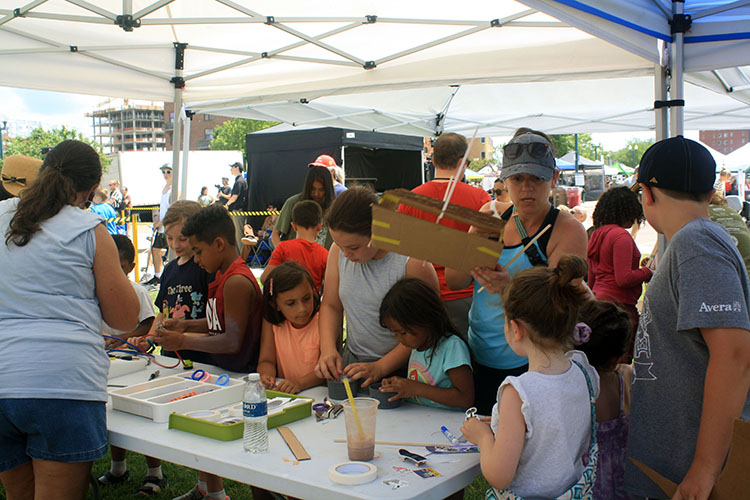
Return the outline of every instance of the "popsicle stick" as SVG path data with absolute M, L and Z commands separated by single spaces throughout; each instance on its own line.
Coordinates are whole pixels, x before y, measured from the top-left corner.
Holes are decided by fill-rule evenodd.
M 375 445 L 381 445 L 404 446 L 445 446 L 448 444 L 444 442 L 438 443 L 429 443 L 409 442 L 387 441 L 375 441 Z M 347 440 L 344 438 L 334 438 L 334 443 L 345 443 Z
M 287 426 L 279 426 L 277 429 L 288 446 L 295 456 L 298 461 L 310 460 L 311 458 L 294 433 Z
M 509 262 L 505 264 L 505 268 L 509 267 L 514 261 L 518 258 L 535 242 L 548 230 L 551 228 L 551 224 L 548 224 L 533 238 L 515 255 L 513 257 Z M 481 293 L 485 288 L 482 286 L 476 293 Z

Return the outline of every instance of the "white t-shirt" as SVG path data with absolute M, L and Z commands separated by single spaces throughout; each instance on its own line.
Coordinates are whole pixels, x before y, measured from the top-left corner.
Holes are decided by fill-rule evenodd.
M 150 295 L 147 289 L 141 285 L 131 281 L 130 282 L 138 297 L 140 307 L 138 317 L 139 324 L 150 317 L 155 317 L 154 309 Z M 105 334 L 114 336 L 126 333 L 126 331 L 117 330 L 112 328 L 103 321 L 102 322 L 102 330 Z
M 589 447 L 591 432 L 591 406 L 588 388 L 584 374 L 576 364 L 572 363 L 565 373 L 552 375 L 529 371 L 518 377 L 507 377 L 498 390 L 497 400 L 501 402 L 502 392 L 507 385 L 512 385 L 518 393 L 522 402 L 521 409 L 526 426 L 525 442 L 516 473 L 509 487 L 513 492 L 527 500 L 556 498 L 570 488 L 582 475 L 584 468 L 582 457 Z M 596 397 L 599 392 L 599 378 L 597 372 L 588 362 L 585 354 L 579 351 L 569 351 L 565 357 L 581 364 L 588 373 Z M 493 432 L 497 433 L 498 423 L 498 403 L 493 406 L 491 425 Z

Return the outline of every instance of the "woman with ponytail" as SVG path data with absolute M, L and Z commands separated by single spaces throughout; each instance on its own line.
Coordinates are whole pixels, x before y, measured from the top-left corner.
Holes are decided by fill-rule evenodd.
M 587 325 L 575 322 L 580 308 L 590 296 L 579 284 L 586 272 L 586 261 L 579 256 L 567 255 L 561 257 L 556 268 L 536 267 L 521 272 L 513 277 L 503 294 L 505 310 L 505 337 L 515 353 L 529 358 L 529 371 L 521 375 L 507 377 L 498 390 L 490 422 L 469 418 L 462 429 L 465 438 L 479 445 L 481 470 L 492 487 L 486 498 L 510 499 L 527 498 L 591 498 L 593 487 L 593 474 L 597 463 L 596 426 L 594 405 L 599 389 L 599 377 L 582 352 L 570 349 L 584 341 L 591 333 Z
M 139 305 L 135 292 L 120 268 L 117 250 L 100 217 L 86 210 L 101 178 L 102 170 L 97 151 L 81 141 L 67 140 L 52 148 L 42 165 L 37 180 L 15 198 L 0 202 L 0 228 L 4 237 L 0 245 L 0 265 L 3 275 L 0 285 L 0 361 L 0 441 L 0 477 L 9 500 L 39 498 L 82 500 L 86 494 L 92 461 L 106 454 L 106 390 L 109 361 L 104 349 L 102 319 L 116 329 L 129 330 L 136 327 Z

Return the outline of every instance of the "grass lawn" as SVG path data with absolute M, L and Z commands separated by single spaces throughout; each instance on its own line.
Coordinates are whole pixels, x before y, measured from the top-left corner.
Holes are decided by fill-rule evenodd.
M 128 452 L 127 461 L 131 474 L 130 479 L 125 483 L 100 488 L 100 499 L 105 500 L 115 500 L 134 499 L 134 493 L 140 486 L 146 471 L 146 464 L 143 455 Z M 169 488 L 153 498 L 158 499 L 171 499 L 190 490 L 195 484 L 197 480 L 197 471 L 169 463 L 163 461 L 162 469 L 169 482 Z M 252 500 L 252 494 L 249 486 L 234 481 L 224 480 L 225 490 L 232 500 Z M 471 500 L 482 500 L 488 485 L 482 476 L 478 476 L 465 490 L 464 499 Z M 92 471 L 93 477 L 98 477 L 106 472 L 110 466 L 110 457 L 108 455 L 94 462 Z M 0 485 L 0 499 L 6 500 L 4 491 Z M 86 500 L 92 500 L 91 489 Z

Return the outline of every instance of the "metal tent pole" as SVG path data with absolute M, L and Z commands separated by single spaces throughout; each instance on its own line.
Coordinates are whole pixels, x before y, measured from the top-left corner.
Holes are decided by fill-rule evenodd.
M 671 27 L 672 31 L 671 58 L 672 75 L 671 88 L 671 99 L 674 103 L 670 108 L 670 136 L 684 135 L 684 33 L 690 28 L 691 22 L 691 17 L 684 14 L 684 0 L 673 0 L 672 5 L 672 20 Z
M 180 162 L 180 155 L 182 136 L 182 129 L 179 114 L 182 108 L 183 102 L 183 94 L 185 82 L 183 77 L 184 61 L 184 52 L 187 44 L 176 42 L 174 44 L 176 54 L 175 65 L 175 75 L 171 80 L 175 87 L 174 112 L 173 147 L 173 154 L 172 163 L 173 167 L 172 188 L 170 199 L 170 204 L 181 198 L 180 188 L 181 186 L 180 179 L 181 175 Z

